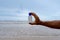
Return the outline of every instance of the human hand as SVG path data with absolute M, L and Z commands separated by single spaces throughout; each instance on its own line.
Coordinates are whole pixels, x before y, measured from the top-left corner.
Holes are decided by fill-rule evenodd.
M 33 23 L 29 23 L 29 24 L 34 25 L 38 25 L 40 23 L 40 19 L 39 18 L 34 12 L 31 12 L 28 14 L 34 16 L 35 20 Z

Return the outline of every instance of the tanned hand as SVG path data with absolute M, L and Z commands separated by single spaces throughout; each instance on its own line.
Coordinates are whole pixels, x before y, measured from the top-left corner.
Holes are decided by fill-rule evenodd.
M 30 13 L 35 19 L 36 20 L 32 23 L 30 23 L 28 24 L 35 25 L 41 25 L 52 28 L 59 29 L 60 29 L 60 20 L 56 20 L 48 21 L 41 21 L 37 15 L 35 14 L 37 13 L 31 12 Z

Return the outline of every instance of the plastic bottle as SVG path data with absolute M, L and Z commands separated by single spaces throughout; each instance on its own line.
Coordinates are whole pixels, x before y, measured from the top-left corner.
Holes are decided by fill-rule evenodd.
M 32 23 L 32 16 L 30 12 L 28 18 L 29 23 Z

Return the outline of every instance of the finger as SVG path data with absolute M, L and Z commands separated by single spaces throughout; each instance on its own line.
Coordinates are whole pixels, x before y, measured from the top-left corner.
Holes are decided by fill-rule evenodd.
M 28 23 L 31 25 L 36 25 L 36 23 Z

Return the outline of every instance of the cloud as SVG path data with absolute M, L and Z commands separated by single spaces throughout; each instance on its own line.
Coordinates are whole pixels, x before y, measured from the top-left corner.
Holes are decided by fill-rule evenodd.
M 28 16 L 29 10 L 25 9 L 23 10 L 15 8 L 16 9 L 4 8 L 2 9 L 1 7 L 0 11 L 1 15 L 0 13 L 0 20 L 28 20 Z
M 0 11 L 0 16 L 17 16 L 19 11 L 17 8 L 12 8 L 14 9 L 8 8 L 1 8 Z
M 7 8 L 16 8 L 20 7 L 20 5 L 21 1 L 19 0 L 0 0 L 0 7 Z
M 9 17 L 11 17 L 12 20 L 12 17 L 16 17 L 20 19 L 21 20 L 27 20 L 28 18 L 28 13 L 31 11 L 35 12 L 39 17 L 41 20 L 49 20 L 56 19 L 60 19 L 59 16 L 60 18 L 60 1 L 58 0 L 0 0 L 0 16 L 2 16 L 2 18 L 6 16 Z M 14 20 L 15 20 L 15 19 L 14 18 Z

